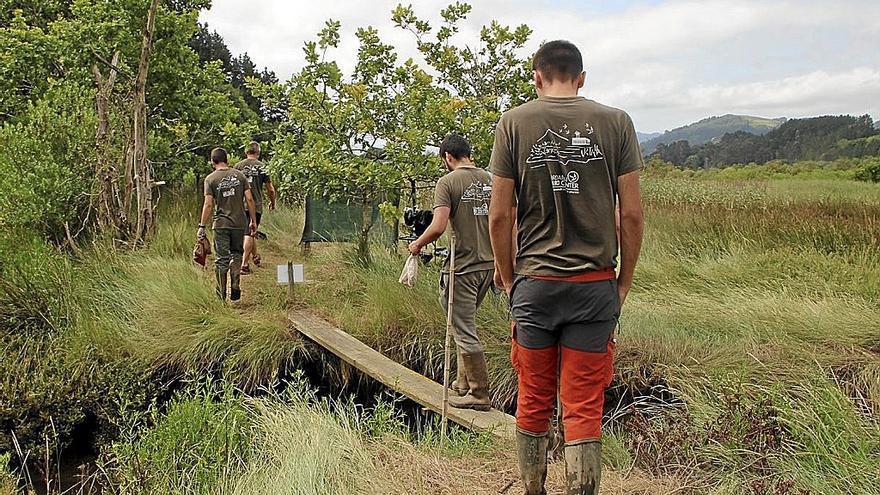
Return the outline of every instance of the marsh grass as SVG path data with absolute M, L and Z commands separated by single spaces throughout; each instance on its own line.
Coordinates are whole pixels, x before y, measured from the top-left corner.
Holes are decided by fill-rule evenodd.
M 618 466 L 637 466 L 721 492 L 774 493 L 876 491 L 880 458 L 878 444 L 880 337 L 880 186 L 852 182 L 825 180 L 758 181 L 648 177 L 644 181 L 647 222 L 646 240 L 635 286 L 621 320 L 615 386 L 618 394 L 630 396 L 613 415 L 611 461 Z M 319 310 L 369 345 L 435 379 L 440 379 L 444 320 L 437 298 L 437 267 L 422 268 L 417 286 L 409 290 L 396 283 L 403 256 L 379 252 L 370 268 L 352 264 L 344 246 L 320 246 L 307 263 L 316 276 L 309 291 L 298 296 L 301 302 Z M 478 315 L 480 335 L 489 353 L 493 399 L 498 407 L 509 408 L 515 396 L 515 378 L 509 364 L 509 334 L 506 301 L 489 297 Z M 757 424 L 779 432 L 778 437 L 749 429 Z M 670 405 L 665 400 L 670 393 L 680 401 Z M 731 382 L 738 384 L 735 393 L 728 391 Z
M 212 384 L 198 386 L 174 398 L 167 404 L 164 414 L 155 406 L 145 413 L 129 415 L 123 419 L 127 424 L 122 425 L 120 439 L 109 448 L 99 462 L 102 485 L 118 494 L 142 494 L 155 493 L 189 495 L 212 493 L 221 480 L 240 470 L 251 453 L 250 434 L 254 423 L 242 399 L 236 396 L 230 387 L 221 390 Z
M 9 467 L 11 457 L 11 453 L 0 454 L 0 495 L 13 495 L 16 493 L 18 485 L 18 480 L 17 476 L 13 474 Z
M 880 335 L 880 186 L 830 181 L 747 181 L 649 177 L 644 181 L 648 227 L 643 258 L 621 322 L 613 397 L 605 449 L 610 466 L 674 478 L 702 493 L 879 493 Z M 428 421 L 417 435 L 402 425 L 393 402 L 381 401 L 367 413 L 351 402 L 314 400 L 303 387 L 290 387 L 302 396 L 247 398 L 241 391 L 258 395 L 306 361 L 343 380 L 351 377 L 335 364 L 307 351 L 283 317 L 290 303 L 267 271 L 246 280 L 245 301 L 230 307 L 214 298 L 210 274 L 188 262 L 198 205 L 167 202 L 152 245 L 140 251 L 113 250 L 98 241 L 74 261 L 42 247 L 10 254 L 18 265 L 3 265 L 0 319 L 8 356 L 3 391 L 29 400 L 10 404 L 3 421 L 28 421 L 32 445 L 40 445 L 50 413 L 63 437 L 90 415 L 97 415 L 111 438 L 127 432 L 116 448 L 123 480 L 152 479 L 176 493 L 250 492 L 315 493 L 330 488 L 357 493 L 365 479 L 375 480 L 380 493 L 431 493 L 433 479 L 452 485 L 448 493 L 471 493 L 475 486 L 467 468 L 450 466 L 443 458 L 498 470 L 489 458 L 508 463 L 488 439 L 459 431 L 442 450 L 437 445 L 436 425 Z M 437 265 L 424 266 L 413 290 L 396 283 L 404 257 L 376 246 L 371 267 L 356 263 L 349 245 L 314 245 L 308 258 L 300 252 L 301 212 L 283 208 L 267 217 L 263 228 L 271 237 L 262 247 L 271 259 L 304 262 L 310 283 L 296 288 L 294 304 L 313 308 L 382 353 L 436 379 L 441 377 L 445 320 L 437 299 Z M 511 408 L 517 383 L 509 362 L 509 330 L 506 299 L 489 295 L 477 318 L 489 359 L 493 400 L 498 407 Z M 118 415 L 127 417 L 161 395 L 156 385 L 184 384 L 187 376 L 223 381 L 240 392 L 185 395 L 166 408 L 160 403 L 140 430 L 111 420 Z M 244 443 L 232 456 L 215 457 L 219 431 Z M 167 469 L 183 478 L 177 486 L 154 471 Z M 184 457 L 210 448 L 204 463 Z M 236 418 L 235 428 L 223 430 L 224 418 Z M 289 489 L 299 482 L 306 492 Z
M 146 413 L 127 415 L 121 438 L 103 454 L 94 484 L 127 495 L 160 493 L 172 495 L 209 494 L 305 494 L 353 493 L 376 494 L 435 493 L 437 488 L 425 479 L 415 487 L 403 473 L 424 472 L 496 451 L 496 447 L 488 437 L 476 436 L 461 429 L 452 429 L 444 445 L 437 444 L 439 430 L 435 424 L 428 423 L 420 440 L 416 440 L 392 398 L 383 398 L 369 409 L 348 399 L 321 397 L 298 372 L 288 381 L 256 397 L 249 397 L 227 384 L 203 384 L 181 392 L 163 407 L 154 406 Z M 453 487 L 451 493 L 473 493 L 474 486 Z M 475 451 L 469 445 L 481 447 Z

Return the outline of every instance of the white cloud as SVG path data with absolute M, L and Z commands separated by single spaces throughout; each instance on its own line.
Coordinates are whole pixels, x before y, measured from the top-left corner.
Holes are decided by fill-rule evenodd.
M 484 0 L 474 3 L 474 10 L 457 39 L 475 44 L 481 26 L 493 19 L 508 25 L 528 24 L 534 31 L 530 51 L 542 40 L 561 38 L 573 40 L 582 50 L 588 70 L 587 96 L 628 110 L 641 130 L 656 130 L 675 127 L 706 116 L 727 113 L 747 113 L 765 116 L 801 116 L 830 113 L 866 113 L 880 116 L 878 78 L 880 59 L 875 43 L 880 30 L 880 1 L 821 2 L 815 1 L 707 1 L 675 0 L 604 12 L 567 1 Z M 411 34 L 395 28 L 389 19 L 396 0 L 367 2 L 258 0 L 215 0 L 212 10 L 201 17 L 222 34 L 233 52 L 247 51 L 258 65 L 266 65 L 285 78 L 303 65 L 302 44 L 311 39 L 329 17 L 343 22 L 343 41 L 335 56 L 345 70 L 353 67 L 357 51 L 355 28 L 370 24 L 379 29 L 383 40 L 396 46 L 401 58 L 418 57 Z M 422 0 L 414 7 L 418 15 L 438 24 L 438 11 L 449 2 L 440 0 Z

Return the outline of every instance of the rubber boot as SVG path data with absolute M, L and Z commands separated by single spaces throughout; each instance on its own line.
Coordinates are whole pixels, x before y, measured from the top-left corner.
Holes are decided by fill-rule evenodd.
M 241 267 L 242 261 L 233 259 L 230 265 L 229 273 L 230 275 L 230 298 L 233 302 L 239 300 L 241 296 L 240 284 L 241 274 Z
M 449 400 L 449 405 L 456 408 L 465 409 L 472 409 L 482 411 L 488 411 L 491 407 L 488 388 L 488 374 L 485 356 L 483 352 L 462 354 L 465 371 L 470 389 L 469 393 L 461 397 L 451 397 Z
M 216 286 L 216 290 L 218 297 L 225 302 L 226 301 L 227 277 L 228 270 L 224 270 L 219 268 L 215 268 Z
M 518 461 L 521 478 L 525 489 L 525 495 L 547 495 L 544 486 L 547 474 L 547 453 L 549 438 L 547 434 L 538 436 L 523 432 L 517 428 L 516 435 Z
M 602 462 L 602 452 L 601 441 L 593 440 L 573 445 L 566 445 L 564 450 L 566 467 L 566 495 L 597 495 L 599 490 Z
M 450 385 L 450 389 L 459 396 L 466 396 L 470 388 L 468 383 L 463 356 L 463 355 L 459 350 L 456 354 L 456 361 L 457 375 L 455 380 Z

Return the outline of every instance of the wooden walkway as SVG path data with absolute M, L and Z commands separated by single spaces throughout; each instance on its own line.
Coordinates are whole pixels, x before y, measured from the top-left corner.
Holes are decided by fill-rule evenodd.
M 288 313 L 288 317 L 298 331 L 351 365 L 396 391 L 406 396 L 438 414 L 442 412 L 443 385 L 433 381 L 388 358 L 344 331 L 331 325 L 325 320 L 307 311 L 294 310 Z M 514 438 L 515 426 L 515 418 L 495 409 L 484 412 L 449 407 L 448 412 L 449 419 L 465 427 L 479 431 L 490 432 L 499 437 L 509 439 Z

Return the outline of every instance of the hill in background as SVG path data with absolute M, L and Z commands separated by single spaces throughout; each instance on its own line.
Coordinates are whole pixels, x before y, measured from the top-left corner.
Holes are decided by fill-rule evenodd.
M 645 133 L 636 131 L 636 132 L 639 143 L 642 144 L 646 142 L 656 138 L 662 135 L 662 133 L 658 132 Z
M 771 131 L 759 135 L 743 131 L 731 132 L 703 144 L 693 144 L 684 139 L 667 144 L 659 142 L 651 154 L 666 162 L 695 168 L 725 166 L 734 164 L 763 163 L 774 160 L 792 161 L 805 160 L 834 160 L 840 158 L 854 158 L 880 156 L 880 133 L 869 115 L 856 116 L 846 115 L 833 115 L 800 119 L 791 119 Z
M 691 124 L 667 131 L 661 135 L 644 141 L 640 138 L 644 155 L 649 155 L 655 151 L 659 144 L 670 144 L 677 141 L 687 141 L 692 146 L 704 144 L 720 138 L 726 134 L 740 131 L 757 135 L 762 135 L 782 125 L 787 119 L 783 117 L 774 119 L 751 116 L 727 114 L 728 115 L 710 117 Z

